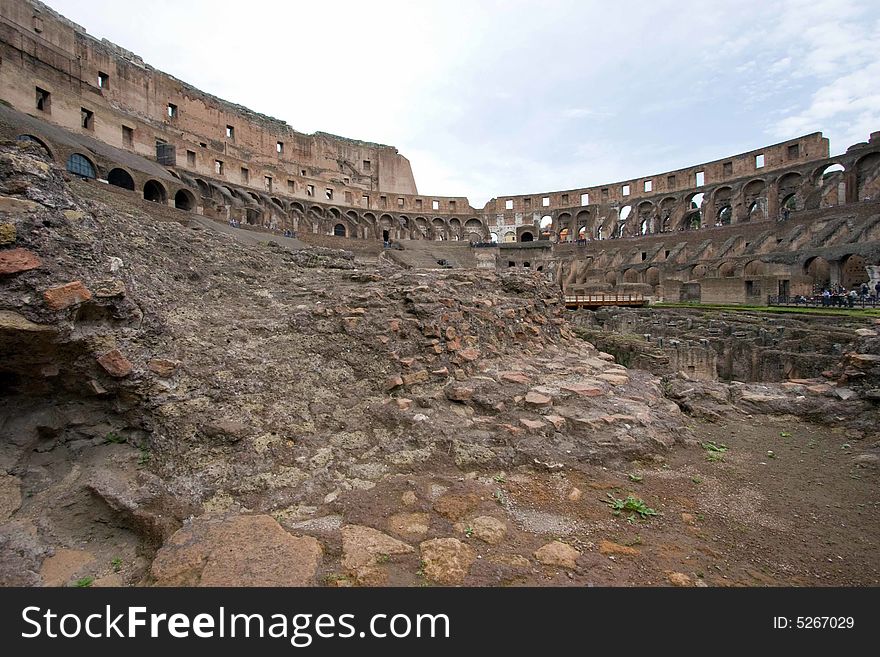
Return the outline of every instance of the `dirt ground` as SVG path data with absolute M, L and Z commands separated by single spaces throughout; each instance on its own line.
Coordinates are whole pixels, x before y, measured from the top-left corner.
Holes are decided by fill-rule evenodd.
M 745 417 L 743 421 L 715 424 L 694 421 L 691 427 L 698 442 L 727 446 L 727 452 L 712 452 L 697 444 L 676 448 L 654 463 L 631 463 L 619 468 L 589 467 L 584 472 L 524 470 L 510 473 L 470 473 L 466 475 L 396 477 L 369 491 L 348 493 L 335 503 L 339 516 L 327 516 L 328 533 L 320 538 L 325 546 L 325 584 L 351 585 L 339 564 L 338 523 L 369 525 L 411 542 L 417 537 L 400 532 L 400 513 L 421 517 L 428 528 L 417 540 L 455 535 L 473 548 L 477 556 L 464 585 L 684 586 L 870 586 L 880 584 L 880 568 L 877 564 L 880 502 L 876 495 L 878 476 L 870 441 L 847 436 L 845 431 L 820 427 L 789 417 Z M 427 585 L 417 555 L 390 556 L 384 566 L 388 585 Z M 574 569 L 543 566 L 535 560 L 534 551 L 556 539 L 581 551 Z M 509 531 L 502 542 L 492 546 L 471 535 L 468 520 L 484 514 L 506 521 Z M 624 499 L 630 494 L 642 499 L 658 516 L 614 515 L 607 496 Z M 449 511 L 449 501 L 457 502 L 462 516 L 457 529 Z M 858 454 L 872 455 L 860 463 Z

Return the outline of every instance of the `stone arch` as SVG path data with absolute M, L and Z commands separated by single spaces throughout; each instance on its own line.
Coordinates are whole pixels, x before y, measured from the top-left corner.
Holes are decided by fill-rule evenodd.
M 702 278 L 706 277 L 708 273 L 708 269 L 706 265 L 702 264 L 697 264 L 699 265 L 694 266 L 691 272 L 691 280 Z
M 270 201 L 281 210 L 284 211 L 286 210 L 282 201 L 278 198 L 274 196 L 270 198 Z
M 196 178 L 195 181 L 198 187 L 200 194 L 203 198 L 212 199 L 213 197 L 210 186 L 207 182 L 202 179 Z
M 151 179 L 146 182 L 143 189 L 143 198 L 148 201 L 164 204 L 167 202 L 167 191 L 164 186 L 160 182 Z
M 623 283 L 639 283 L 641 277 L 639 272 L 634 268 L 624 270 L 623 275 Z
M 66 164 L 66 171 L 83 178 L 93 179 L 97 177 L 97 166 L 87 157 L 79 153 L 72 153 L 69 157 Z
M 336 223 L 333 229 L 333 235 L 340 237 L 347 237 L 347 230 L 346 226 L 342 223 Z
M 425 217 L 419 216 L 414 218 L 413 225 L 412 235 L 414 239 L 430 239 L 430 235 L 431 229 L 427 218 Z
M 625 205 L 620 210 L 618 214 L 616 229 L 614 235 L 617 237 L 626 237 L 627 225 L 628 220 L 631 219 L 632 209 L 632 205 Z
M 830 283 L 830 263 L 824 258 L 820 256 L 816 256 L 806 260 L 804 264 L 803 269 L 805 276 L 809 277 L 813 285 L 822 287 L 823 289 L 828 287 Z
M 869 281 L 869 276 L 866 267 L 867 261 L 863 256 L 856 254 L 851 254 L 841 258 L 840 273 L 840 283 L 849 290 L 862 284 Z
M 743 276 L 761 276 L 766 275 L 767 267 L 763 261 L 757 260 L 752 260 L 745 265 L 743 272 Z
M 433 239 L 436 241 L 440 241 L 448 238 L 447 233 L 447 224 L 442 218 L 436 217 L 431 221 L 431 227 L 433 235 Z
M 449 219 L 449 227 L 450 239 L 457 241 L 462 238 L 462 225 L 460 219 L 454 217 Z
M 127 170 L 118 167 L 111 170 L 108 174 L 107 182 L 111 185 L 126 189 L 130 191 L 135 191 L 135 183 L 133 178 Z
M 861 157 L 855 164 L 856 182 L 856 197 L 858 201 L 873 199 L 877 199 L 880 194 L 880 153 L 874 152 Z
M 800 192 L 803 181 L 803 177 L 800 173 L 794 172 L 789 172 L 780 177 L 777 183 L 779 205 L 780 211 L 786 208 L 793 211 L 803 208 L 803 201 L 798 198 L 798 193 Z
M 636 211 L 638 222 L 638 234 L 643 235 L 647 235 L 656 232 L 656 228 L 654 225 L 654 218 L 656 211 L 655 205 L 650 201 L 642 201 L 637 206 Z
M 525 231 L 520 234 L 520 242 L 534 242 L 534 236 L 532 232 L 528 231 Z
M 41 147 L 44 152 L 52 159 L 55 159 L 52 150 L 45 141 L 38 137 L 31 134 L 21 134 L 16 137 L 17 141 L 34 143 Z
M 726 278 L 730 278 L 735 277 L 736 273 L 736 263 L 731 261 L 725 261 L 720 264 L 718 269 L 718 273 L 719 277 Z
M 175 208 L 187 211 L 192 211 L 196 208 L 197 204 L 195 195 L 190 191 L 186 189 L 179 189 L 176 193 L 174 198 Z
M 610 271 L 610 270 L 606 272 L 604 278 L 606 283 L 610 284 L 612 286 L 616 286 L 617 279 L 617 275 L 615 271 Z
M 645 271 L 645 283 L 652 286 L 656 286 L 660 284 L 660 268 L 652 266 Z
M 546 214 L 539 222 L 538 226 L 540 233 L 541 237 L 545 239 L 550 239 L 553 235 L 553 222 L 552 217 Z
M 503 238 L 503 243 L 512 243 L 516 241 L 516 235 L 515 231 L 509 230 L 504 233 Z
M 468 240 L 472 242 L 477 241 L 482 241 L 484 234 L 484 228 L 483 224 L 479 219 L 471 218 L 466 222 L 464 227 Z M 514 242 L 515 240 L 515 234 L 514 236 Z
M 716 226 L 724 226 L 732 224 L 733 212 L 731 204 L 727 204 L 718 209 L 716 216 Z
M 678 204 L 678 199 L 670 196 L 663 199 L 659 205 L 659 221 L 658 232 L 664 233 L 672 230 L 673 228 L 672 224 L 675 211 Z

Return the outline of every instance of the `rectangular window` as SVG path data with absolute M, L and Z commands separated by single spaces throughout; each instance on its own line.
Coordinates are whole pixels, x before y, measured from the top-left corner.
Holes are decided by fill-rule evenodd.
M 763 168 L 765 164 L 764 154 L 760 154 L 755 156 L 755 167 L 756 169 L 761 168 Z
M 549 207 L 550 205 L 550 198 L 551 197 L 547 196 L 542 198 L 542 206 L 545 207 Z
M 622 195 L 625 196 L 629 196 L 630 194 L 630 185 L 623 185 L 622 188 Z
M 36 86 L 36 109 L 47 113 L 51 113 L 51 93 Z
M 301 174 L 302 176 L 306 176 L 307 174 L 306 170 L 302 169 L 304 170 L 301 170 Z
M 440 210 L 440 202 L 437 200 L 432 200 L 432 209 L 436 211 Z
M 264 187 L 266 190 L 271 192 L 273 188 L 273 178 L 270 176 L 264 176 Z
M 569 200 L 569 195 L 567 194 L 562 194 L 561 203 L 564 205 L 568 204 Z
M 423 203 L 422 199 L 416 199 L 415 204 L 416 204 L 416 208 L 417 210 L 421 210 L 423 205 Z
M 176 118 L 178 115 L 178 107 L 172 103 L 168 103 L 167 108 L 167 114 L 168 118 Z
M 508 210 L 512 210 L 514 206 L 514 202 L 512 199 L 508 199 L 505 203 L 505 209 Z
M 43 30 L 43 21 L 40 16 L 35 14 L 33 17 L 33 28 L 36 33 L 41 33 Z
M 653 188 L 653 181 L 651 180 L 646 180 L 648 181 L 644 181 L 644 185 L 643 190 L 645 192 L 652 192 Z
M 671 190 L 675 188 L 676 184 L 676 176 L 674 175 L 671 175 L 667 176 L 667 189 Z
M 697 187 L 702 187 L 705 183 L 705 176 L 703 171 L 702 171 L 695 173 L 695 182 Z
M 295 193 L 296 186 L 295 181 L 288 179 L 287 182 L 287 187 L 288 193 L 292 194 Z
M 371 161 L 369 160 L 363 160 L 362 164 L 363 166 L 362 167 L 364 172 L 370 172 L 371 170 Z
M 310 184 L 306 186 L 306 190 L 307 196 L 312 197 L 314 196 L 314 185 Z
M 609 195 L 609 189 L 607 188 L 603 188 L 602 187 L 601 192 L 603 198 L 607 198 Z
M 189 150 L 186 151 L 187 162 L 187 166 L 191 168 L 195 168 L 196 164 L 196 152 Z
M 133 129 L 127 126 L 122 125 L 122 136 L 123 146 L 128 147 L 133 147 Z
M 580 196 L 580 200 L 581 206 L 585 206 L 589 205 L 589 193 L 582 193 Z
M 367 207 L 369 207 L 370 203 L 370 197 L 366 195 L 362 195 L 362 206 Z
M 731 176 L 733 172 L 733 163 L 731 162 L 727 162 L 723 164 L 723 175 L 726 176 Z
M 228 125 L 226 127 L 226 138 L 231 141 L 234 141 L 235 137 L 235 130 L 234 126 Z
M 215 174 L 219 175 L 223 175 L 224 171 L 224 165 L 223 161 L 217 160 L 215 160 Z
M 276 153 L 280 155 L 281 154 L 283 154 L 284 150 L 284 143 L 281 141 L 277 141 L 276 144 Z
M 789 145 L 787 151 L 789 159 L 797 159 L 799 156 L 799 144 L 793 144 Z
M 329 188 L 325 188 L 325 196 L 326 200 L 332 200 L 333 198 L 333 189 Z
M 208 144 L 200 142 L 199 146 L 204 149 L 206 149 Z
M 93 130 L 94 126 L 94 114 L 92 111 L 85 108 L 81 108 L 81 128 L 88 130 Z
M 455 212 L 456 208 L 456 200 L 452 200 L 448 202 L 450 212 Z
M 98 87 L 103 90 L 108 90 L 110 85 L 110 80 L 109 75 L 103 72 L 99 72 L 97 80 Z
M 524 209 L 530 209 L 532 200 L 531 198 L 525 198 L 524 200 L 523 198 Z
M 344 192 L 345 203 L 349 205 L 353 204 L 352 203 L 352 194 L 349 190 Z
M 241 167 L 240 171 L 241 177 L 241 182 L 246 185 L 249 181 L 249 171 L 246 167 Z
M 380 201 L 380 207 L 384 209 L 385 208 L 387 208 L 387 197 L 383 195 L 381 195 L 379 199 Z
M 405 199 L 401 197 L 400 196 L 397 200 L 397 204 L 399 208 L 403 208 L 405 204 Z

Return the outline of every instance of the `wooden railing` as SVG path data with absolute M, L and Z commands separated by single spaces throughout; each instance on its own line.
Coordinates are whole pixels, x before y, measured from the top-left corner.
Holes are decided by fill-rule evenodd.
M 648 301 L 642 294 L 602 294 L 564 295 L 564 302 L 566 306 L 603 306 L 626 305 L 647 305 Z

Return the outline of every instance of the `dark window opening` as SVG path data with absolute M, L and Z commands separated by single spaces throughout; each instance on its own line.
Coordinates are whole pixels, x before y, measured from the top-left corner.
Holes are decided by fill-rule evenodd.
M 727 162 L 723 164 L 723 174 L 724 176 L 728 176 L 732 175 L 733 171 L 733 166 L 732 162 Z
M 295 181 L 287 179 L 287 188 L 289 193 L 293 194 L 295 191 Z
M 529 261 L 525 261 L 523 264 L 523 267 L 528 268 L 530 268 L 530 263 Z
M 247 184 L 249 181 L 249 171 L 246 167 L 241 167 L 240 174 L 241 172 L 241 179 L 242 183 Z
M 196 152 L 189 150 L 186 151 L 187 163 L 187 167 L 194 168 L 196 165 Z
M 416 199 L 415 204 L 416 202 L 416 209 L 421 210 L 423 204 L 422 199 Z
M 167 114 L 168 118 L 176 118 L 178 115 L 178 106 L 172 103 L 168 103 L 167 108 Z
M 196 207 L 195 197 L 189 191 L 181 189 L 175 195 L 175 208 L 187 211 L 191 211 Z
M 224 171 L 224 165 L 223 161 L 217 160 L 215 160 L 215 174 L 219 175 L 223 175 Z
M 674 175 L 671 175 L 667 176 L 667 188 L 669 189 L 673 189 L 676 185 L 676 176 Z
M 123 145 L 126 147 L 133 147 L 133 129 L 127 126 L 122 126 L 122 135 Z
M 363 167 L 362 167 L 365 172 L 370 172 L 371 170 L 371 161 L 367 160 L 363 160 Z
M 134 180 L 128 172 L 119 168 L 115 168 L 108 173 L 108 184 L 129 190 L 134 191 L 135 187 Z
M 664 253 L 664 258 L 668 258 L 671 252 L 672 251 L 666 250 Z
M 448 203 L 450 211 L 454 212 L 456 208 L 456 201 L 451 199 Z
M 281 141 L 277 141 L 276 144 L 276 153 L 279 154 L 283 154 L 284 150 L 284 143 Z
M 531 205 L 531 198 L 525 198 L 524 200 L 523 198 L 524 208 L 526 209 L 530 209 Z
M 344 225 L 340 223 L 335 225 L 333 233 L 335 236 L 344 237 L 346 236 L 346 229 Z
M 79 119 L 80 127 L 84 130 L 95 130 L 95 114 L 92 110 L 88 110 L 84 107 L 79 107 Z
M 517 264 L 513 261 L 509 261 L 508 264 L 508 268 L 517 266 L 515 265 Z
M 104 90 L 108 90 L 110 85 L 110 79 L 109 75 L 103 72 L 99 72 L 97 80 L 98 87 Z
M 567 194 L 563 194 L 561 200 L 562 204 L 567 204 L 569 201 L 569 195 Z
M 228 125 L 226 127 L 226 138 L 229 140 L 234 141 L 235 137 L 235 130 L 234 126 Z
M 534 241 L 534 237 L 532 233 L 530 232 L 523 232 L 520 237 L 520 241 L 523 242 L 530 242 Z
M 325 196 L 326 200 L 332 200 L 333 198 L 333 189 L 329 188 L 325 188 Z
M 351 205 L 353 201 L 353 199 L 352 192 L 348 191 L 344 192 L 345 203 Z
M 787 151 L 789 159 L 797 159 L 799 156 L 799 144 L 793 144 L 788 146 Z
M 644 261 L 647 259 L 647 253 L 645 252 L 641 252 L 641 260 Z
M 387 208 L 387 197 L 383 195 L 381 196 L 380 197 L 380 207 L 383 208 Z
M 167 198 L 167 197 L 164 187 L 156 181 L 150 180 L 144 185 L 144 199 L 148 201 L 164 204 Z
M 266 190 L 271 191 L 272 191 L 273 187 L 273 178 L 270 176 L 264 176 L 264 186 Z
M 609 195 L 609 189 L 607 188 L 603 188 L 601 191 L 601 195 L 604 197 L 608 197 Z
M 51 113 L 51 93 L 36 86 L 36 109 L 47 113 Z
M 307 184 L 306 190 L 307 196 L 311 196 L 310 197 L 314 196 L 314 185 L 309 184 L 308 186 Z

